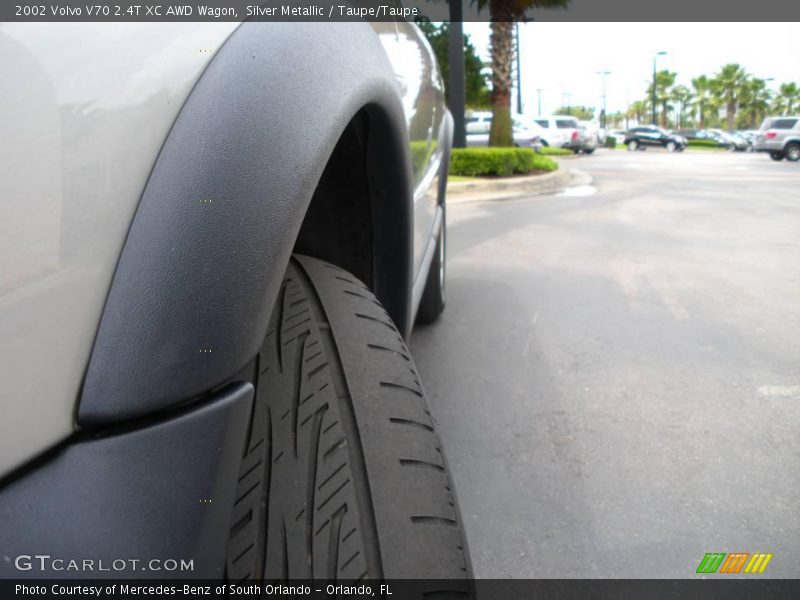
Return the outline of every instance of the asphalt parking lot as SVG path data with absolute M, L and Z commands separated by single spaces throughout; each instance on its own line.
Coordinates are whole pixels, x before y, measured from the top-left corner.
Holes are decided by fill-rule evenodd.
M 561 193 L 512 200 L 454 204 L 448 207 L 447 309 L 438 324 L 414 331 L 412 348 L 440 425 L 460 499 L 477 577 L 617 577 L 632 578 L 691 577 L 706 552 L 770 552 L 774 555 L 764 577 L 800 577 L 800 164 L 774 163 L 764 155 L 691 152 L 682 153 L 604 151 L 565 163 L 592 176 Z

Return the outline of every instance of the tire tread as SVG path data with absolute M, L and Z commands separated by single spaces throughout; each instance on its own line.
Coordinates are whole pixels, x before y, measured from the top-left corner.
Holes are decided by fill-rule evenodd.
M 256 400 L 247 447 L 243 456 L 228 548 L 227 576 L 230 580 L 261 579 L 268 581 L 301 578 L 344 580 L 405 577 L 449 579 L 465 577 L 471 570 L 447 466 L 418 374 L 403 340 L 385 310 L 366 287 L 340 268 L 312 259 L 299 256 L 291 261 L 255 368 Z

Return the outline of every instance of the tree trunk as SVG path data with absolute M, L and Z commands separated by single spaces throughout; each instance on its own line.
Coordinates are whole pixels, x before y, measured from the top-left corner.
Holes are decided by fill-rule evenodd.
M 728 102 L 727 109 L 727 118 L 728 130 L 730 131 L 734 129 L 735 113 L 735 103 L 731 102 Z
M 513 130 L 511 118 L 511 95 L 513 48 L 513 33 L 514 21 L 513 3 L 508 0 L 490 0 L 491 33 L 490 40 L 492 64 L 492 90 L 491 99 L 493 115 L 490 131 L 489 146 L 513 146 Z
M 705 126 L 705 104 L 706 103 L 702 102 L 699 105 L 699 128 L 704 130 Z

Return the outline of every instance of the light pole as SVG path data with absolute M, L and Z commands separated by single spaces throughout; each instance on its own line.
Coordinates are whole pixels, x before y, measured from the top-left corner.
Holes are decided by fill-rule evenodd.
M 629 118 L 630 106 L 629 95 L 630 89 L 626 87 L 625 92 L 625 130 L 627 131 L 629 128 Z
M 601 124 L 601 128 L 605 129 L 606 127 L 606 76 L 612 72 L 605 70 L 607 71 L 599 71 L 595 73 L 602 76 L 602 103 Z
M 662 56 L 668 53 L 665 51 L 659 51 L 654 55 L 653 60 L 653 75 L 652 98 L 652 125 L 656 126 L 657 124 L 656 104 L 657 100 L 656 95 L 656 88 L 657 78 L 656 61 L 658 56 Z
M 450 0 L 449 6 L 450 10 L 450 23 L 448 43 L 448 51 L 449 73 L 448 81 L 449 89 L 449 109 L 452 115 L 454 127 L 453 136 L 453 147 L 466 147 L 465 116 L 465 74 L 464 51 L 463 22 L 463 7 L 460 0 Z
M 521 66 L 520 62 L 521 50 L 520 46 L 519 23 L 516 23 L 515 29 L 516 43 L 516 91 L 517 113 L 521 115 L 523 111 L 522 108 L 521 75 Z
M 543 88 L 537 88 L 536 91 L 537 91 L 538 99 L 538 113 L 537 113 L 540 117 L 542 114 L 542 94 Z

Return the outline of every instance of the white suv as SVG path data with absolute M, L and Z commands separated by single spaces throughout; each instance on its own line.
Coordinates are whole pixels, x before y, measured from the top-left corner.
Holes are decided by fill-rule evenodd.
M 549 146 L 566 148 L 572 150 L 577 153 L 584 147 L 581 139 L 580 126 L 578 121 L 575 117 L 569 116 L 557 116 L 535 117 L 530 120 L 545 130 L 543 138 Z

